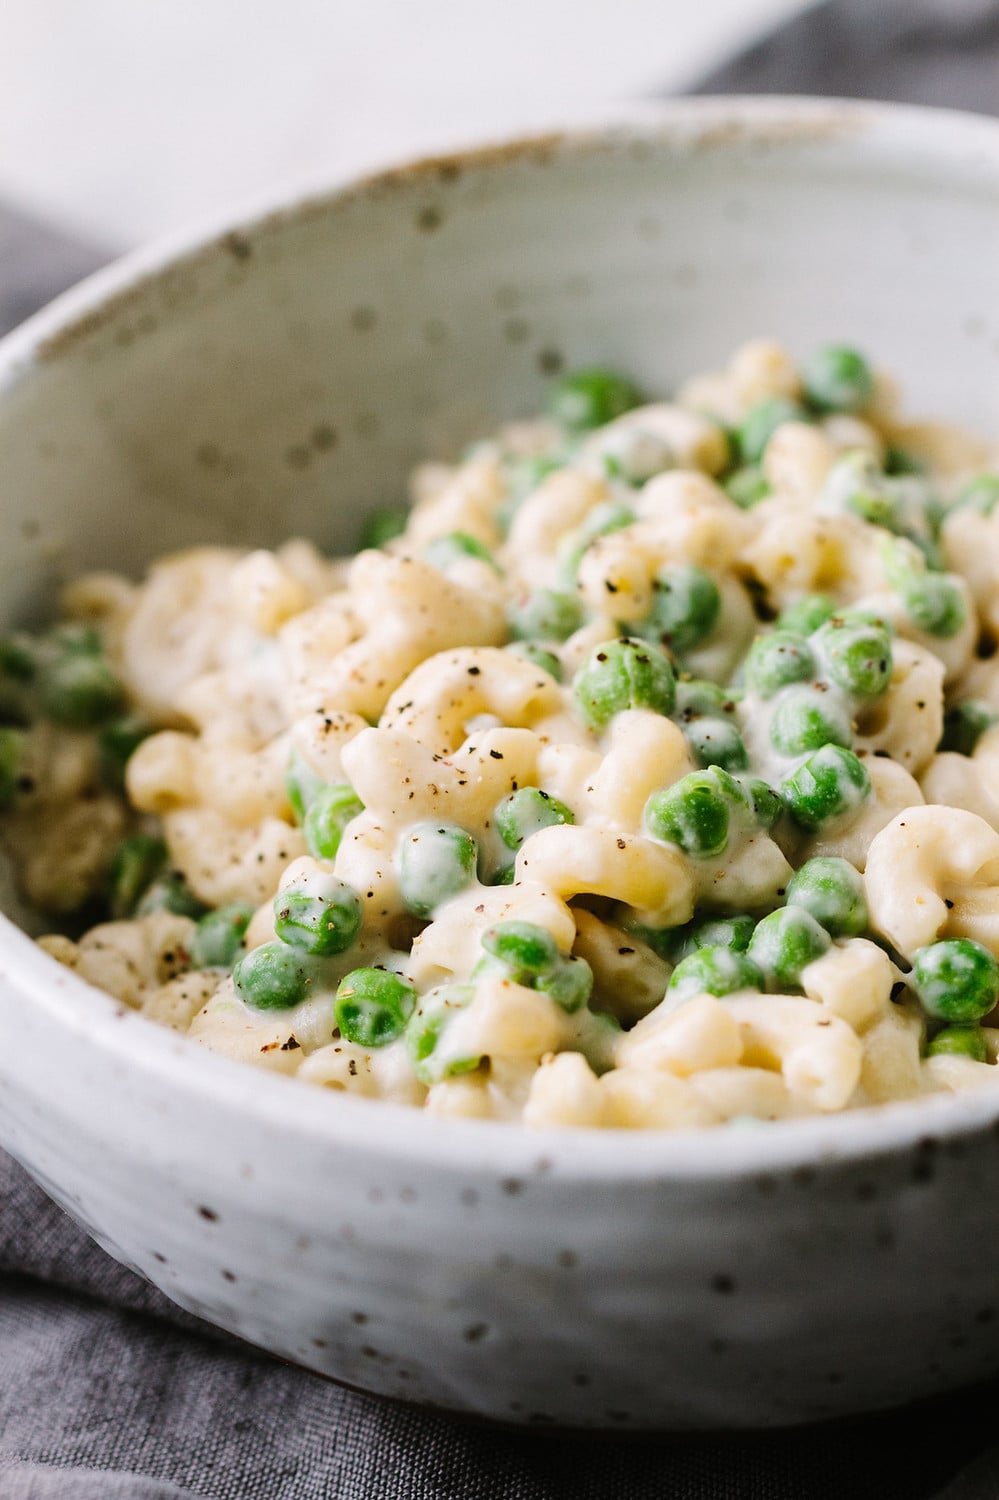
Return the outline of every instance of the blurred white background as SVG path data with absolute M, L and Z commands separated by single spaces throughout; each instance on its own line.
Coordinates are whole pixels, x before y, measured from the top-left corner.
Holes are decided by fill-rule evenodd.
M 780 20 L 807 7 L 805 0 L 253 0 L 0 0 L 0 195 L 109 247 L 131 245 L 248 200 L 428 151 L 525 128 L 572 120 L 598 105 L 683 88 Z

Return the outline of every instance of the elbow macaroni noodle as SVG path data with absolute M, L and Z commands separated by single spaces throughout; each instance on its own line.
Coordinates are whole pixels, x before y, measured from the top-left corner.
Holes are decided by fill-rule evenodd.
M 157 561 L 141 584 L 95 573 L 66 590 L 66 625 L 34 645 L 3 647 L 2 835 L 27 900 L 52 913 L 111 906 L 80 938 L 43 938 L 51 955 L 131 1008 L 221 1054 L 320 1087 L 464 1118 L 516 1119 L 530 1126 L 672 1129 L 776 1120 L 994 1085 L 999 1034 L 988 1018 L 999 992 L 999 720 L 999 482 L 979 444 L 930 425 L 900 425 L 891 386 L 848 349 L 826 350 L 802 369 L 781 345 L 760 339 L 738 349 L 724 370 L 690 379 L 672 402 L 643 403 L 622 378 L 595 371 L 562 381 L 549 418 L 507 426 L 458 464 L 423 464 L 411 479 L 411 510 L 348 562 L 327 560 L 302 540 L 273 551 L 200 547 Z M 141 720 L 116 785 L 106 758 L 123 707 Z M 78 676 L 106 669 L 114 675 L 107 706 L 79 708 Z M 963 968 L 969 953 L 983 979 L 972 1009 Z

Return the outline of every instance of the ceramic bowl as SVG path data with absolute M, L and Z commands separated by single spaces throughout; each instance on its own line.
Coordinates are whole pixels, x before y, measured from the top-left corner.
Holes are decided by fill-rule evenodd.
M 398 495 L 408 464 L 538 407 L 547 375 L 565 365 L 597 360 L 626 368 L 653 391 L 720 359 L 742 338 L 768 332 L 800 352 L 828 337 L 858 342 L 903 377 L 910 407 L 984 427 L 995 422 L 999 371 L 999 124 L 901 108 L 810 101 L 681 101 L 577 132 L 414 165 L 292 204 L 205 238 L 127 260 L 58 302 L 6 342 L 0 366 L 0 597 L 6 621 L 43 617 L 59 579 L 93 566 L 136 570 L 161 550 L 208 540 L 268 544 L 302 531 L 330 549 L 351 549 L 365 511 Z M 891 1406 L 999 1372 L 999 1288 L 986 1247 L 999 1237 L 999 1091 L 751 1129 L 673 1135 L 552 1131 L 440 1120 L 258 1074 L 151 1025 L 74 978 L 7 922 L 0 940 L 0 1140 L 103 1245 L 185 1307 L 279 1355 L 363 1389 L 508 1422 L 646 1430 L 768 1426 Z

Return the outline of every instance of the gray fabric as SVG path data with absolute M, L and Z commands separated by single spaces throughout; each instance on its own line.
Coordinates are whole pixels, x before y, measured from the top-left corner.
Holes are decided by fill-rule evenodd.
M 80 242 L 64 232 L 40 224 L 28 214 L 4 203 L 0 203 L 0 334 L 15 326 L 58 293 L 96 269 L 110 258 L 110 250 Z
M 929 1430 L 922 1416 L 893 1415 L 863 1426 L 764 1436 L 622 1443 L 500 1431 L 409 1409 L 350 1392 L 249 1350 L 182 1313 L 92 1245 L 8 1157 L 0 1156 L 0 1498 L 12 1500 L 273 1500 L 660 1500 L 928 1500 L 972 1449 L 971 1437 L 996 1393 L 984 1393 L 977 1411 L 955 1401 L 940 1407 Z M 959 1500 L 980 1500 L 973 1490 Z
M 851 1426 L 774 1435 L 628 1443 L 504 1432 L 463 1424 L 352 1393 L 256 1353 L 172 1306 L 161 1294 L 110 1260 L 0 1152 L 0 1500 L 465 1500 L 800 1500 L 998 1500 L 999 1450 L 982 1451 L 994 1426 L 999 1385 Z M 703 90 L 815 92 L 894 97 L 999 111 L 999 0 L 840 0 L 818 6 L 705 81 Z M 103 255 L 0 205 L 0 332 L 98 264 Z
M 812 93 L 853 98 L 886 99 L 999 114 L 999 0 L 825 0 L 789 22 L 774 35 L 758 41 L 702 79 L 695 93 Z

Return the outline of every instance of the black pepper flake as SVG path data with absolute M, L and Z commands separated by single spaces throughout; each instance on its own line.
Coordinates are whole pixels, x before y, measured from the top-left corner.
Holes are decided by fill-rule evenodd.
M 356 1077 L 357 1073 L 357 1068 L 356 1059 L 351 1058 L 348 1063 L 348 1070 L 351 1077 Z
M 490 757 L 497 760 L 501 760 L 504 758 L 502 753 L 492 748 L 489 752 Z
M 945 905 L 949 910 L 953 909 L 955 904 L 952 900 L 945 898 Z
M 481 675 L 481 668 L 474 665 L 468 668 L 468 675 L 473 676 Z
M 290 1052 L 296 1050 L 300 1050 L 301 1045 L 293 1034 L 281 1045 L 280 1051 L 285 1052 Z
M 619 850 L 625 850 L 627 846 L 625 839 L 619 837 L 616 841 L 616 844 Z

